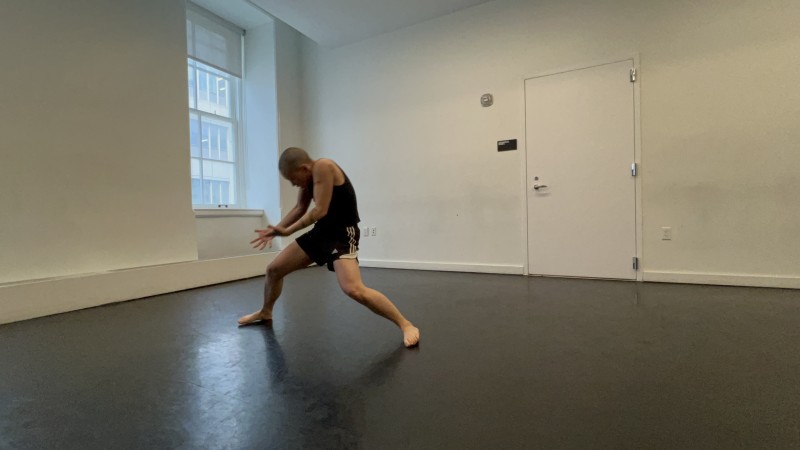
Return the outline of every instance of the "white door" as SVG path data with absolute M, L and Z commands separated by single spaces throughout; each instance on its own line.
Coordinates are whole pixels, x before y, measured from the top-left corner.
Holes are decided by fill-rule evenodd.
M 529 79 L 525 81 L 526 105 L 528 240 L 529 273 L 536 275 L 620 279 L 636 279 L 633 260 L 636 255 L 636 184 L 631 169 L 635 155 L 634 87 L 630 79 L 632 60 Z

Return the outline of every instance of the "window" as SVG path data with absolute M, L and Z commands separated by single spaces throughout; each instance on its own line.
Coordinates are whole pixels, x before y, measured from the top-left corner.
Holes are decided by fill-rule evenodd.
M 242 31 L 210 13 L 190 4 L 187 10 L 187 41 L 189 52 L 188 63 L 188 100 L 190 124 L 190 144 L 192 191 L 192 201 L 195 207 L 211 207 L 235 205 L 241 203 L 240 189 L 241 157 L 240 121 L 241 117 Z

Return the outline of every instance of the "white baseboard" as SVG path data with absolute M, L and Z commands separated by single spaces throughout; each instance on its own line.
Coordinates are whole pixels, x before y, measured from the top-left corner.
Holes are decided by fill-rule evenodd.
M 274 259 L 276 253 L 262 253 L 262 254 L 152 266 L 76 276 L 10 284 L 0 286 L 0 324 L 29 319 L 112 303 L 142 298 L 156 295 L 263 275 L 267 264 Z
M 730 274 L 666 271 L 644 271 L 641 281 L 689 284 L 722 285 L 728 286 L 761 287 L 793 289 L 800 289 L 800 276 L 776 276 L 745 274 Z M 479 264 L 389 260 L 359 259 L 361 267 L 402 269 L 478 273 L 506 274 L 523 275 L 523 266 L 509 265 L 495 265 Z
M 263 254 L 153 266 L 77 276 L 0 285 L 0 324 L 29 319 L 112 303 L 141 298 L 263 275 L 266 266 L 278 253 Z M 644 271 L 643 281 L 656 282 L 800 289 L 800 277 L 741 274 L 722 274 L 690 272 Z M 361 267 L 522 275 L 523 266 L 483 264 L 360 259 Z
M 363 259 L 359 258 L 359 263 L 361 267 L 384 268 L 437 271 L 469 272 L 474 273 L 509 274 L 523 275 L 523 266 L 462 263 L 428 262 L 420 261 L 405 261 L 385 260 Z
M 793 289 L 800 289 L 800 277 L 786 276 L 752 275 L 754 274 L 732 274 L 685 272 L 653 271 L 645 271 L 643 274 L 643 280 L 647 282 L 658 282 L 692 284 L 762 287 Z

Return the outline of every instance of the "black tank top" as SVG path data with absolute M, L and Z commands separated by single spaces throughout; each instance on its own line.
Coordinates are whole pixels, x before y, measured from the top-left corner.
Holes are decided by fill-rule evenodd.
M 345 180 L 343 184 L 338 186 L 334 186 L 331 201 L 326 215 L 316 223 L 314 228 L 320 231 L 333 231 L 340 230 L 347 227 L 357 225 L 360 221 L 359 215 L 357 209 L 357 202 L 354 188 L 346 174 L 342 170 Z M 311 188 L 313 189 L 313 180 Z

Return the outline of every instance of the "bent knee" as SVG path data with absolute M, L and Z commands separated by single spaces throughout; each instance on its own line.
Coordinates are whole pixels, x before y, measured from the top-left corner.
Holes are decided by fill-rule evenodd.
M 267 277 L 272 280 L 276 280 L 281 278 L 285 276 L 285 269 L 280 266 L 273 263 L 270 263 L 267 268 L 266 273 Z
M 351 298 L 359 302 L 359 303 L 363 303 L 366 297 L 365 294 L 365 287 L 362 285 L 353 284 L 349 285 L 342 286 L 343 292 Z

